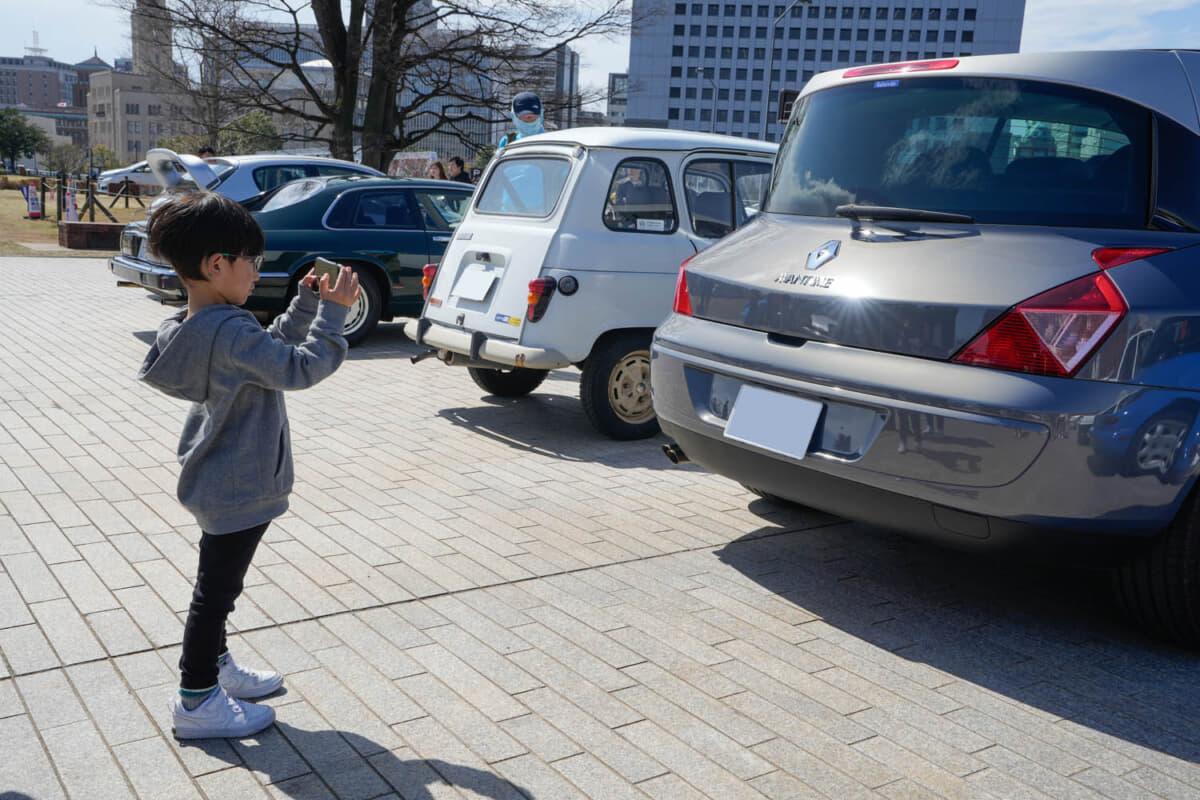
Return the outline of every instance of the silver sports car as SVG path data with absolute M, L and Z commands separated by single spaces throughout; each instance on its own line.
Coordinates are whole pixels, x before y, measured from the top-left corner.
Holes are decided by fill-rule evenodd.
M 1200 467 L 1200 250 L 1200 96 L 1200 52 L 1126 51 L 986 56 L 870 66 L 824 73 L 810 81 L 796 102 L 773 172 L 763 214 L 682 265 L 673 313 L 656 332 L 652 352 L 652 396 L 673 460 L 690 460 L 765 494 L 964 547 L 1043 546 L 1071 560 L 1103 560 L 1116 567 L 1120 599 L 1142 624 L 1180 642 L 1200 645 L 1200 509 L 1193 489 Z

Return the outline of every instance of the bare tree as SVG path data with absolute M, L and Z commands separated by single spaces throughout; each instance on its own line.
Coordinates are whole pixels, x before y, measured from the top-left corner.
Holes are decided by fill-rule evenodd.
M 280 124 L 287 137 L 326 145 L 334 156 L 352 158 L 356 140 L 361 141 L 363 162 L 383 169 L 394 151 L 414 147 L 434 132 L 448 132 L 469 144 L 472 128 L 505 120 L 511 94 L 537 85 L 529 83 L 558 51 L 587 37 L 613 35 L 629 27 L 629 0 L 600 0 L 606 4 L 590 12 L 573 0 L 446 0 L 435 5 L 429 0 L 115 0 L 121 6 L 154 19 L 171 30 L 176 64 L 159 70 L 159 79 L 191 98 L 189 118 L 204 130 L 218 129 L 255 108 L 300 124 Z M 603 89 L 580 96 L 542 96 L 548 114 L 602 97 Z

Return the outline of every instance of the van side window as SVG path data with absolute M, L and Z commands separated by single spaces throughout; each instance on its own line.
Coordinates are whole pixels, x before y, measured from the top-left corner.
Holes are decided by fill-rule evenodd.
M 687 165 L 684 175 L 685 192 L 693 231 L 697 236 L 718 239 L 733 230 L 758 211 L 765 190 L 771 167 L 770 163 L 707 159 L 692 161 Z
M 603 219 L 606 226 L 614 230 L 648 233 L 671 233 L 677 228 L 677 216 L 667 170 L 663 162 L 653 159 L 635 158 L 622 161 L 614 172 L 603 211 Z

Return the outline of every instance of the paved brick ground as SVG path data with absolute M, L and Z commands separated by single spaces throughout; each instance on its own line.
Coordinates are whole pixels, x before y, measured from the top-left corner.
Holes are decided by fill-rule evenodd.
M 874 529 L 761 501 L 721 477 L 670 465 L 658 450 L 662 440 L 613 444 L 592 433 L 578 404 L 575 372 L 556 373 L 533 397 L 514 403 L 483 397 L 464 372 L 406 358 L 415 351 L 396 325 L 387 325 L 327 383 L 289 398 L 299 480 L 291 511 L 270 529 L 235 617 L 234 652 L 287 674 L 286 692 L 270 699 L 280 723 L 259 738 L 180 745 L 170 735 L 165 712 L 194 565 L 197 528 L 174 500 L 174 447 L 183 407 L 132 380 L 164 309 L 134 290 L 116 288 L 100 259 L 0 259 L 0 689 L 0 794 L 5 798 L 540 798 L 970 798 L 1195 797 L 1200 795 L 1200 661 L 1140 637 L 1115 620 L 1101 582 L 1091 576 L 959 556 Z

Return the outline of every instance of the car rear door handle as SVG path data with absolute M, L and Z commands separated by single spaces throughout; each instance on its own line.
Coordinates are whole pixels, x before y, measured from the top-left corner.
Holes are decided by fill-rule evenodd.
M 432 238 L 433 242 L 446 243 L 450 241 L 452 237 L 448 235 L 433 235 Z

